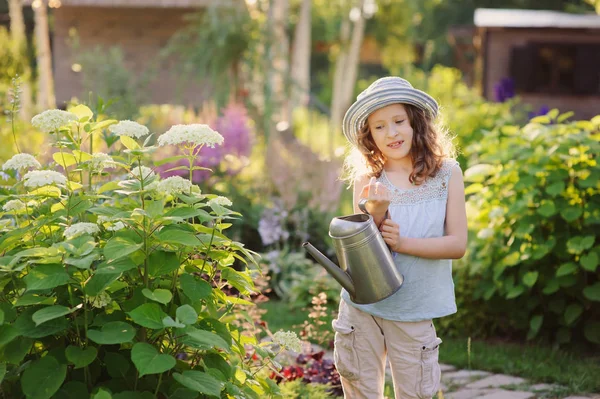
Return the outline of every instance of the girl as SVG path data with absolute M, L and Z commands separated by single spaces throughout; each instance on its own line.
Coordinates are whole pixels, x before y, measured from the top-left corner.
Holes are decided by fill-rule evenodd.
M 437 102 L 429 95 L 412 87 L 409 82 L 398 77 L 386 77 L 376 81 L 359 95 L 344 117 L 343 132 L 353 147 L 353 153 L 346 160 L 346 166 L 354 185 L 354 208 L 372 215 L 384 239 L 394 254 L 395 263 L 404 277 L 403 286 L 394 294 L 376 303 L 363 305 L 353 303 L 347 291 L 343 289 L 338 318 L 332 322 L 336 332 L 334 357 L 346 398 L 383 398 L 385 362 L 389 359 L 396 398 L 431 398 L 437 391 L 441 375 L 438 360 L 438 348 L 442 341 L 437 337 L 432 319 L 456 313 L 451 266 L 451 259 L 461 258 L 466 250 L 467 228 L 462 172 L 456 161 L 450 158 L 451 146 L 444 130 L 438 129 L 434 123 L 438 110 Z

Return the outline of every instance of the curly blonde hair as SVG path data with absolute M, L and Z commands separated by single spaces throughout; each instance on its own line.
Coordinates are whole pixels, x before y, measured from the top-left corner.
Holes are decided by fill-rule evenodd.
M 410 182 L 415 185 L 420 185 L 429 177 L 434 177 L 441 167 L 444 159 L 455 157 L 455 151 L 451 138 L 447 129 L 433 119 L 430 114 L 421 108 L 408 104 L 402 104 L 406 110 L 413 132 L 412 146 L 410 152 L 413 166 L 413 170 L 409 177 Z M 358 178 L 365 175 L 369 177 L 380 177 L 386 161 L 385 157 L 376 145 L 372 137 L 367 121 L 357 135 L 358 146 L 353 148 L 345 159 L 344 166 L 344 179 L 352 183 Z

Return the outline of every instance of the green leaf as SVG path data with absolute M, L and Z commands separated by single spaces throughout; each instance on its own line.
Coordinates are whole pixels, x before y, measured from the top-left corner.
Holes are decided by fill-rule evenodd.
M 136 150 L 141 148 L 137 141 L 130 137 L 126 136 L 120 136 L 120 138 L 119 138 L 121 142 L 127 149 L 132 150 Z
M 10 345 L 7 345 L 3 348 L 4 352 L 2 358 L 7 362 L 11 364 L 19 365 L 23 360 L 31 348 L 33 344 L 33 339 L 24 337 L 19 337 L 12 341 Z
M 528 340 L 536 337 L 539 331 L 543 321 L 544 316 L 542 315 L 535 315 L 530 321 L 530 328 L 527 337 Z
M 600 263 L 600 260 L 597 252 L 591 252 L 582 256 L 580 259 L 580 263 L 584 269 L 590 272 L 595 272 L 597 268 Z
M 40 338 L 56 334 L 68 328 L 69 324 L 68 320 L 64 318 L 59 318 L 51 320 L 37 326 L 32 319 L 32 315 L 36 312 L 36 308 L 28 308 L 20 314 L 13 324 L 20 335 L 31 338 Z
M 496 172 L 496 167 L 492 165 L 488 164 L 479 164 L 471 167 L 467 169 L 464 173 L 464 181 L 467 182 L 479 183 L 484 182 L 486 178 Z
M 75 165 L 77 162 L 77 158 L 76 160 L 75 156 L 70 153 L 60 152 L 58 152 L 53 154 L 53 158 L 55 162 L 61 166 L 66 169 L 70 166 Z
M 523 276 L 522 280 L 525 285 L 529 287 L 533 287 L 538 278 L 539 274 L 538 272 L 528 272 Z
M 580 218 L 583 213 L 583 209 L 580 207 L 568 206 L 570 207 L 562 209 L 560 213 L 564 220 L 568 222 L 572 222 Z
M 53 305 L 56 300 L 54 297 L 50 297 L 42 296 L 34 294 L 25 294 L 17 299 L 14 306 L 19 307 L 35 305 Z
M 47 265 L 39 265 L 32 269 L 27 276 L 23 277 L 28 290 L 38 290 L 51 289 L 66 284 L 69 280 L 69 276 L 62 265 L 52 264 Z
M 36 324 L 36 326 L 46 322 L 66 315 L 71 313 L 76 309 L 70 309 L 64 306 L 58 305 L 50 306 L 41 309 L 32 314 L 32 319 Z
M 567 248 L 570 253 L 577 254 L 581 254 L 585 250 L 590 249 L 593 245 L 595 241 L 595 236 L 590 235 L 588 236 L 579 236 L 571 237 L 567 242 Z
M 193 302 L 206 298 L 211 294 L 212 288 L 210 284 L 204 280 L 198 280 L 189 274 L 182 274 L 179 279 L 180 281 L 180 285 L 185 295 Z
M 113 119 L 108 119 L 98 122 L 94 123 L 92 127 L 92 130 L 99 130 L 104 129 L 110 126 L 111 125 L 118 123 L 118 121 Z
M 88 346 L 88 347 L 84 349 L 78 346 L 71 345 L 66 348 L 65 353 L 66 357 L 69 362 L 73 363 L 76 369 L 84 367 L 92 363 L 96 359 L 98 352 L 96 348 L 92 346 Z
M 541 206 L 537 208 L 537 213 L 547 218 L 553 216 L 557 211 L 556 207 L 554 203 L 554 202 L 547 200 L 543 200 Z
M 600 282 L 596 282 L 596 283 L 592 285 L 585 288 L 584 287 L 583 293 L 586 298 L 592 301 L 600 301 Z
M 170 163 L 176 162 L 187 158 L 185 155 L 179 155 L 175 156 L 169 157 L 163 159 L 157 160 L 154 163 L 155 166 L 161 166 L 165 164 Z
M 250 276 L 243 272 L 239 272 L 229 267 L 222 270 L 222 278 L 226 280 L 231 285 L 237 289 L 243 294 L 247 294 L 254 291 L 254 285 L 252 280 Z
M 565 183 L 561 181 L 559 181 L 548 186 L 546 190 L 547 193 L 554 197 L 555 197 L 560 194 L 565 190 Z
M 165 304 L 166 304 L 171 301 L 172 297 L 172 293 L 168 290 L 164 289 L 157 289 L 153 291 L 150 290 L 146 288 L 142 289 L 142 294 L 147 298 L 160 303 Z
M 218 348 L 229 350 L 230 346 L 223 338 L 216 334 L 205 330 L 196 329 L 192 327 L 187 327 L 185 330 L 187 336 L 192 339 L 193 344 L 202 346 L 207 349 Z
M 64 261 L 65 264 L 72 265 L 80 269 L 89 269 L 92 263 L 100 257 L 100 253 L 93 253 L 89 255 L 81 258 L 66 258 Z
M 201 245 L 201 241 L 197 238 L 194 233 L 186 230 L 182 230 L 176 227 L 166 226 L 157 235 L 158 240 L 163 243 L 173 244 L 180 246 L 188 246 L 195 247 Z
M 581 241 L 582 248 L 586 250 L 591 248 L 594 244 L 595 240 L 595 236 L 593 235 L 587 235 L 589 236 L 584 236 Z
M 185 324 L 179 323 L 180 322 L 174 320 L 169 316 L 168 316 L 163 319 L 163 325 L 164 327 L 175 328 L 184 328 L 185 326 Z
M 136 308 L 128 314 L 135 323 L 147 328 L 156 329 L 163 329 L 163 324 L 162 320 L 168 315 L 160 309 L 160 306 L 154 303 L 148 303 L 140 306 Z
M 77 105 L 67 110 L 77 116 L 79 121 L 81 122 L 85 122 L 89 121 L 93 116 L 93 113 L 90 108 L 82 104 Z
M 219 397 L 223 386 L 223 383 L 219 381 L 215 378 L 208 374 L 200 371 L 195 371 L 189 370 L 182 373 L 183 374 L 173 373 L 173 378 L 185 387 L 197 392 L 207 395 Z
M 94 394 L 92 394 L 91 399 L 114 399 L 109 391 L 102 388 L 101 388 Z
M 89 296 L 96 296 L 103 291 L 119 278 L 122 275 L 119 273 L 114 274 L 102 273 L 95 273 L 85 284 L 84 289 L 85 293 Z
M 115 379 L 126 378 L 127 372 L 129 371 L 131 363 L 129 361 L 126 357 L 118 353 L 114 352 L 107 352 L 104 356 L 103 361 L 106 365 L 106 369 L 108 373 L 111 377 Z
M 197 209 L 192 207 L 177 207 L 179 208 L 174 208 L 167 212 L 164 216 L 167 217 L 171 217 L 184 219 L 188 219 L 201 216 L 200 219 L 203 222 L 208 221 L 214 218 L 207 212 L 201 209 Z
M 587 339 L 591 342 L 598 344 L 600 344 L 600 322 L 594 321 L 588 321 L 585 325 L 584 330 L 584 334 L 586 338 Z
M 177 308 L 176 313 L 177 320 L 184 324 L 189 325 L 195 324 L 198 318 L 198 315 L 194 308 L 187 304 L 181 306 Z
M 124 322 L 116 321 L 114 322 L 109 322 L 102 326 L 101 330 L 89 329 L 87 333 L 88 338 L 97 344 L 106 345 L 119 344 L 129 342 L 134 338 L 136 331 L 130 324 Z
M 96 274 L 118 274 L 135 268 L 136 264 L 129 258 L 121 258 L 111 262 L 104 262 L 98 265 L 96 270 Z
M 56 393 L 65 380 L 67 370 L 67 366 L 58 362 L 54 357 L 47 355 L 36 361 L 28 368 L 24 371 L 21 380 L 21 384 L 22 390 L 28 399 L 49 399 Z
M 86 384 L 80 381 L 68 381 L 61 387 L 53 399 L 74 399 L 89 398 L 89 393 Z
M 6 373 L 6 364 L 4 363 L 0 363 L 0 382 L 1 384 L 4 379 L 4 377 Z
M 525 291 L 525 287 L 520 285 L 518 285 L 509 290 L 509 291 L 506 296 L 507 299 L 511 299 L 515 298 L 519 296 Z
M 175 253 L 156 250 L 150 254 L 148 264 L 148 271 L 151 276 L 156 277 L 166 274 L 170 273 L 178 269 L 180 266 L 179 258 Z
M 12 325 L 11 324 L 7 324 L 5 325 L 1 325 L 0 328 L 0 347 L 9 343 L 19 336 L 20 334 L 19 330 Z
M 193 391 L 186 388 L 178 388 L 174 390 L 174 392 L 167 398 L 170 399 L 197 399 L 199 395 L 196 391 Z M 242 397 L 240 394 L 238 397 Z
M 578 270 L 578 266 L 575 263 L 571 262 L 570 262 L 562 264 L 557 270 L 556 273 L 556 277 L 559 277 L 571 274 L 573 274 Z
M 131 358 L 139 373 L 140 377 L 149 374 L 159 374 L 171 369 L 176 365 L 176 359 L 169 355 L 159 353 L 154 346 L 146 343 L 136 343 L 133 347 L 131 353 Z
M 122 237 L 112 237 L 106 244 L 104 248 L 104 255 L 107 261 L 107 262 L 116 260 L 126 256 L 140 249 L 143 245 L 142 243 L 138 244 Z
M 567 325 L 571 325 L 572 324 L 580 317 L 583 312 L 583 306 L 580 306 L 582 305 L 576 303 L 572 303 L 566 308 L 564 316 Z

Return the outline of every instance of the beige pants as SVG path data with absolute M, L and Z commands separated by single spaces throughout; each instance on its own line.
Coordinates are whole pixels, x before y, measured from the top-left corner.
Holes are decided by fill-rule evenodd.
M 386 354 L 390 363 L 396 399 L 430 398 L 437 392 L 441 375 L 438 359 L 439 344 L 443 341 L 436 336 L 435 329 L 431 320 L 416 322 L 402 322 L 386 320 L 368 314 L 349 305 L 342 299 L 340 305 L 338 318 L 332 322 L 335 333 L 335 343 L 334 358 L 337 369 L 340 375 L 345 399 L 383 399 Z

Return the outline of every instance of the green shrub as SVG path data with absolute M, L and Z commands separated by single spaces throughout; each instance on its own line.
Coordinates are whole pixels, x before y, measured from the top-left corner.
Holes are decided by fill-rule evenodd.
M 327 392 L 330 388 L 328 385 L 311 383 L 311 384 L 304 383 L 300 378 L 292 381 L 280 384 L 281 392 L 283 398 L 288 399 L 327 399 L 337 397 Z
M 182 177 L 162 180 L 147 165 L 153 166 L 148 159 L 155 148 L 137 140 L 148 132 L 143 126 L 96 119 L 90 109 L 80 104 L 67 112 L 51 109 L 33 123 L 56 138 L 52 170 L 23 172 L 41 165 L 25 153 L 4 164 L 18 181 L 0 201 L 0 371 L 1 390 L 6 397 L 21 398 L 111 397 L 191 398 L 227 395 L 234 397 L 259 398 L 278 394 L 277 384 L 258 372 L 276 355 L 244 327 L 246 313 L 238 310 L 240 306 L 252 305 L 246 298 L 254 289 L 254 254 L 225 235 L 229 221 L 242 215 L 229 209 L 229 199 L 203 192 Z M 204 130 L 190 133 L 172 132 L 170 143 L 179 145 L 190 164 L 197 153 L 200 138 L 208 146 L 217 134 Z M 118 136 L 120 151 L 111 156 L 91 151 L 92 135 L 108 134 Z M 249 266 L 238 272 L 231 266 L 236 259 Z M 294 342 L 288 337 L 281 347 Z
M 592 343 L 600 344 L 600 315 L 597 310 L 600 302 L 600 243 L 597 239 L 600 222 L 600 166 L 597 161 L 600 150 L 600 116 L 588 121 L 564 122 L 570 115 L 553 110 L 546 116 L 537 117 L 523 127 L 508 125 L 492 130 L 470 149 L 473 165 L 465 173 L 465 181 L 471 184 L 465 189 L 468 196 L 469 227 L 474 235 L 469 243 L 468 254 L 457 274 L 460 280 L 457 295 L 474 296 L 465 300 L 472 306 L 460 311 L 471 316 L 472 309 L 491 333 L 526 333 L 528 340 L 538 336 L 550 338 L 559 344 L 579 342 L 584 337 Z

